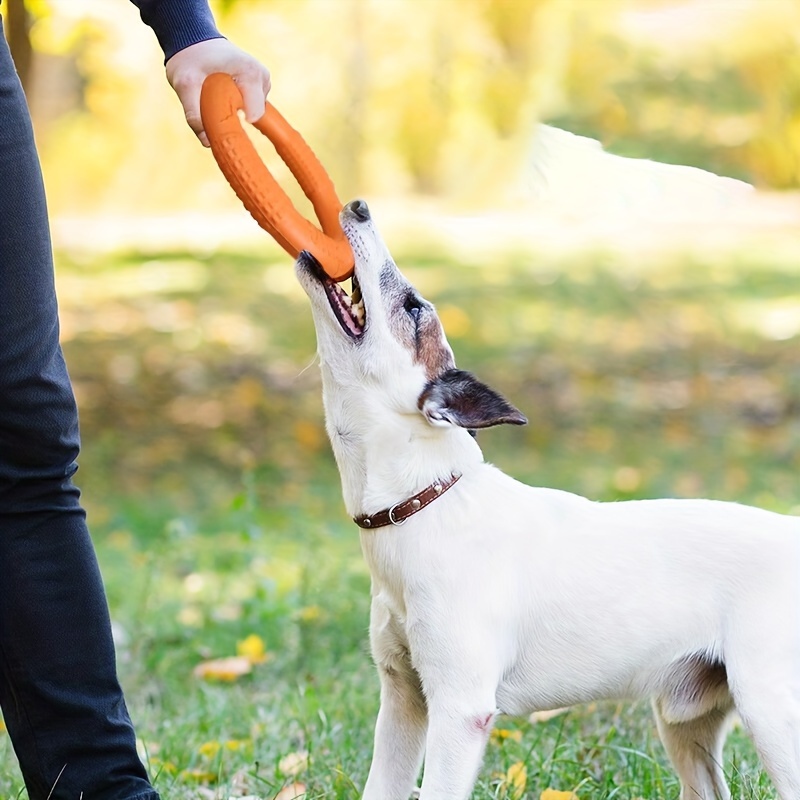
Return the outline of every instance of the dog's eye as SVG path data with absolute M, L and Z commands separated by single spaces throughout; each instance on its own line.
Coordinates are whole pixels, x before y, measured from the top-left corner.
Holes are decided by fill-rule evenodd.
M 408 295 L 405 300 L 404 307 L 405 311 L 417 322 L 422 310 L 422 305 L 416 297 L 412 295 Z

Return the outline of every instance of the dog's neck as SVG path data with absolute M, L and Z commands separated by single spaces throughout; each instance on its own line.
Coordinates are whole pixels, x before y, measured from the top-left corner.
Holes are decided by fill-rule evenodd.
M 382 405 L 371 402 L 363 387 L 334 385 L 323 369 L 324 400 L 327 429 L 340 473 L 346 510 L 352 517 L 386 508 L 415 494 L 427 486 L 457 471 L 462 473 L 483 462 L 482 453 L 474 438 L 465 430 L 455 427 L 433 427 L 418 413 L 388 413 Z

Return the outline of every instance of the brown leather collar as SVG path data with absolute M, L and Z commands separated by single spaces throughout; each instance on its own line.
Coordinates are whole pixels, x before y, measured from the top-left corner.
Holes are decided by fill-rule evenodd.
M 363 515 L 353 518 L 355 523 L 360 527 L 366 529 L 374 529 L 392 524 L 398 526 L 403 524 L 407 518 L 415 514 L 443 494 L 459 480 L 461 473 L 452 473 L 448 479 L 435 482 L 413 496 L 388 508 L 371 515 Z

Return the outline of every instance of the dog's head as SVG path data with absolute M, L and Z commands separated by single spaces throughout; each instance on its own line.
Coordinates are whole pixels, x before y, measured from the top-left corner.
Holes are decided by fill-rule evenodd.
M 422 297 L 397 268 L 373 222 L 366 204 L 358 199 L 344 207 L 340 219 L 356 260 L 351 295 L 325 275 L 317 261 L 308 252 L 301 253 L 295 265 L 298 279 L 311 300 L 321 368 L 328 429 L 340 462 L 342 442 L 374 437 L 377 430 L 388 435 L 395 429 L 397 442 L 436 438 L 436 432 L 483 428 L 504 423 L 525 424 L 524 416 L 494 391 L 468 373 L 456 369 L 454 356 L 433 305 Z

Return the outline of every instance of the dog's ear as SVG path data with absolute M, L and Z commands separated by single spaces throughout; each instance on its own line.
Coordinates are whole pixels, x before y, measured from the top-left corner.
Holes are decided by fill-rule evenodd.
M 525 416 L 496 392 L 466 371 L 452 369 L 444 372 L 426 386 L 418 400 L 418 407 L 427 420 L 432 424 L 441 426 L 450 424 L 469 429 L 480 429 L 502 424 L 522 425 L 527 423 Z

